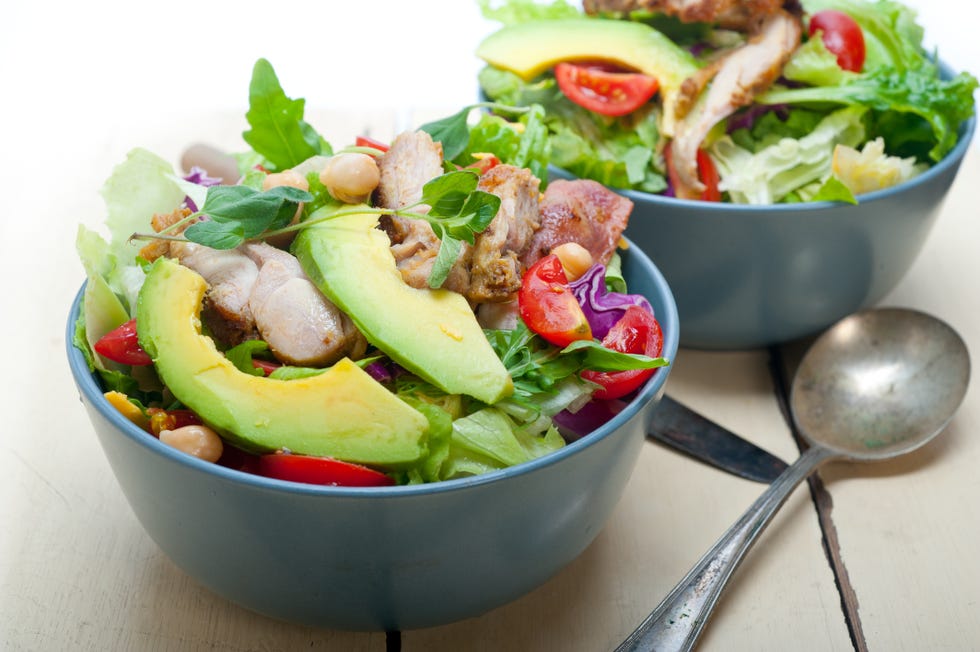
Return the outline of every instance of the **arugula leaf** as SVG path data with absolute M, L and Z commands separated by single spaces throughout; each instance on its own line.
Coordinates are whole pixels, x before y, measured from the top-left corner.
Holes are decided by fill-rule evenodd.
M 670 364 L 665 358 L 652 358 L 643 355 L 622 353 L 605 347 L 597 340 L 584 340 L 575 342 L 560 350 L 551 345 L 528 329 L 523 321 L 519 320 L 514 330 L 484 330 L 488 340 L 513 379 L 517 400 L 541 402 L 535 396 L 545 393 L 553 392 L 560 383 L 586 369 L 601 371 L 618 371 L 636 369 L 658 368 Z
M 426 132 L 432 137 L 433 141 L 441 143 L 443 150 L 443 156 L 446 161 L 454 159 L 465 150 L 468 143 L 470 134 L 467 122 L 468 116 L 473 107 L 467 106 L 458 112 L 445 118 L 427 123 L 422 125 L 419 129 Z
M 310 125 L 303 120 L 305 100 L 287 97 L 272 66 L 266 59 L 260 58 L 254 65 L 249 91 L 249 109 L 245 117 L 252 128 L 242 134 L 244 140 L 268 161 L 276 171 L 290 168 L 315 155 L 324 153 L 325 142 Z
M 628 370 L 657 368 L 668 365 L 668 361 L 663 357 L 653 358 L 639 354 L 624 353 L 607 348 L 595 340 L 578 340 L 570 344 L 562 350 L 562 355 L 566 355 L 576 352 L 585 353 L 581 358 L 582 368 L 604 372 L 611 372 Z

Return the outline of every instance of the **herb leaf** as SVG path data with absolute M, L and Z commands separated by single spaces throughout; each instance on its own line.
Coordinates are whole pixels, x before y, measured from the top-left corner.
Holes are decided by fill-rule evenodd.
M 459 214 L 469 196 L 477 187 L 479 175 L 475 170 L 457 170 L 443 174 L 428 181 L 423 187 L 423 192 L 420 202 L 431 206 L 430 215 L 438 217 L 451 217 Z
M 188 240 L 216 249 L 232 249 L 242 244 L 245 240 L 244 230 L 241 225 L 233 222 L 220 222 L 209 220 L 205 220 L 193 224 L 184 231 L 184 235 Z
M 424 185 L 420 204 L 428 204 L 431 208 L 427 214 L 410 214 L 411 217 L 420 217 L 427 220 L 441 241 L 440 248 L 434 262 L 428 281 L 429 286 L 433 288 L 441 287 L 462 250 L 462 240 L 474 245 L 476 234 L 485 230 L 496 215 L 501 202 L 497 196 L 476 189 L 479 181 L 479 173 L 474 170 L 464 169 L 451 171 L 432 179 Z
M 260 191 L 248 186 L 213 186 L 208 189 L 206 200 L 198 213 L 206 215 L 211 219 L 195 223 L 184 232 L 184 236 L 191 241 L 217 249 L 230 249 L 238 246 L 246 240 L 257 237 L 270 229 L 281 228 L 290 222 L 300 203 L 312 199 L 310 193 L 295 188 L 284 186 L 275 187 L 267 191 Z
M 428 286 L 434 289 L 441 287 L 446 280 L 451 269 L 458 257 L 462 248 L 462 242 L 443 233 L 438 253 L 433 264 L 432 270 L 428 279 Z
M 243 138 L 256 152 L 260 154 L 277 170 L 290 168 L 307 159 L 323 152 L 324 142 L 314 128 L 303 120 L 305 100 L 287 97 L 271 64 L 265 59 L 260 58 L 254 65 L 249 91 L 249 109 L 245 117 L 252 128 L 242 134 Z
M 424 124 L 419 129 L 426 132 L 432 137 L 433 141 L 441 143 L 445 160 L 452 160 L 465 150 L 469 140 L 470 134 L 467 121 L 470 112 L 473 107 L 467 106 L 458 112 L 447 117 Z

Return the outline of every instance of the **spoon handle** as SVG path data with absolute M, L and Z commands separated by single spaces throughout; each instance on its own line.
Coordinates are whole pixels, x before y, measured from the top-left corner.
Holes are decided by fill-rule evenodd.
M 634 652 L 654 650 L 660 652 L 691 650 L 726 584 L 741 560 L 795 487 L 821 464 L 837 454 L 818 446 L 813 446 L 805 451 L 787 470 L 783 472 L 740 518 L 714 545 L 626 640 L 616 648 L 616 652 Z

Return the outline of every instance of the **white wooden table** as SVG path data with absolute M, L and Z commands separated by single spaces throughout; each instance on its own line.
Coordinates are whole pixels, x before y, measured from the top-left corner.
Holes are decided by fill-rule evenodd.
M 247 74 L 223 107 L 205 98 L 206 111 L 169 87 L 130 77 L 151 48 L 163 48 L 174 61 L 194 60 L 192 48 L 175 51 L 144 19 L 125 23 L 150 30 L 146 39 L 97 26 L 92 34 L 71 37 L 72 56 L 44 54 L 55 44 L 40 37 L 41 8 L 19 7 L 3 29 L 2 71 L 11 83 L 0 118 L 6 130 L 0 168 L 7 200 L 0 222 L 0 332 L 5 361 L 0 399 L 0 650 L 383 650 L 396 644 L 382 634 L 313 630 L 259 617 L 209 593 L 171 564 L 143 532 L 117 486 L 79 402 L 65 361 L 63 336 L 68 306 L 84 275 L 73 248 L 76 223 L 98 224 L 104 211 L 97 189 L 130 147 L 142 145 L 176 162 L 182 148 L 196 138 L 235 148 L 242 128 Z M 967 650 L 980 648 L 980 475 L 980 389 L 975 382 L 957 416 L 940 439 L 902 460 L 870 466 L 833 465 L 821 472 L 819 482 L 795 492 L 735 576 L 702 640 L 702 650 Z M 609 650 L 622 640 L 712 542 L 759 495 L 763 486 L 719 472 L 649 442 L 612 521 L 579 559 L 536 592 L 484 616 L 444 627 L 401 633 L 401 650 Z M 939 315 L 959 330 L 975 355 L 980 349 L 978 294 L 980 226 L 975 190 L 980 182 L 980 147 L 975 143 L 923 252 L 908 275 L 883 304 L 915 307 Z M 767 351 L 716 353 L 681 350 L 667 387 L 673 396 L 790 461 L 799 453 L 776 399 Z M 312 121 L 329 137 L 342 142 L 369 125 L 378 137 L 390 135 L 397 120 L 418 122 L 426 112 L 395 116 L 383 106 L 388 98 L 362 111 L 316 111 Z M 230 19 L 224 32 L 211 37 L 230 47 L 251 29 Z M 203 50 L 220 72 L 229 68 L 213 45 Z M 94 56 L 82 47 L 88 37 L 98 41 Z M 187 86 L 206 96 L 198 77 Z M 188 3 L 174 3 L 173 11 L 192 11 Z M 160 14 L 157 19 L 172 27 L 176 19 Z M 84 19 L 76 7 L 64 19 Z M 61 25 L 54 36 L 75 33 Z M 131 113 L 144 102 L 147 115 Z

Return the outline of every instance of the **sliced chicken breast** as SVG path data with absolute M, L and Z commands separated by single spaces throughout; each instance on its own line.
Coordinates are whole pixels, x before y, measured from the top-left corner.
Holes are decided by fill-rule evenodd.
M 345 356 L 356 358 L 363 356 L 367 342 L 348 317 L 326 298 L 304 273 L 298 260 L 289 253 L 264 243 L 255 243 L 242 246 L 246 256 L 258 266 L 258 275 L 249 297 L 249 306 L 262 339 L 268 343 L 276 358 L 287 364 L 318 367 L 328 365 Z
M 783 67 L 800 43 L 803 28 L 798 18 L 782 9 L 765 17 L 758 31 L 748 42 L 729 53 L 717 65 L 717 71 L 710 84 L 697 103 L 678 124 L 671 147 L 672 159 L 679 181 L 674 193 L 680 198 L 699 198 L 705 188 L 698 177 L 696 157 L 698 149 L 713 126 L 753 100 L 756 95 L 769 88 L 781 73 Z

